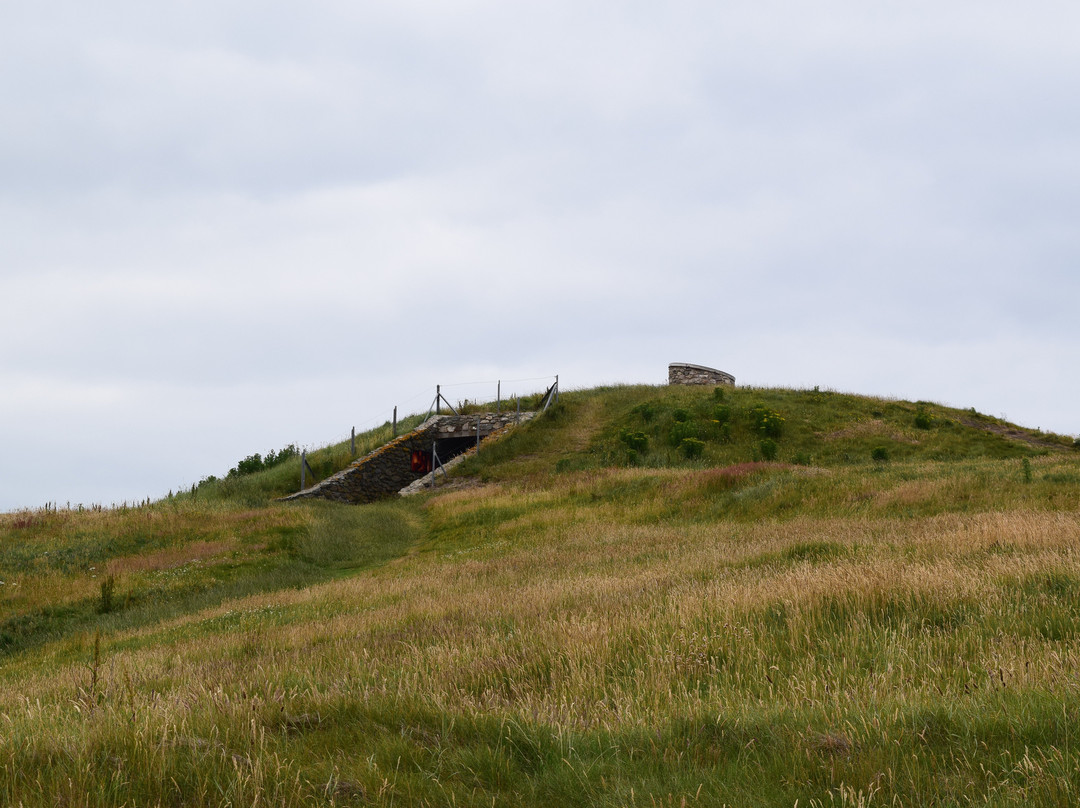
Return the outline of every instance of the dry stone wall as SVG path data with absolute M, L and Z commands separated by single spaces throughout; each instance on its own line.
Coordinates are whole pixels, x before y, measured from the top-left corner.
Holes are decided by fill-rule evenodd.
M 433 426 L 433 433 L 435 440 L 463 437 L 476 437 L 478 428 L 482 440 L 494 432 L 514 423 L 518 420 L 524 421 L 530 419 L 534 413 L 530 412 L 523 413 L 507 412 L 505 413 L 486 413 L 458 416 L 435 416 L 438 420 Z
M 686 363 L 670 363 L 669 368 L 669 384 L 676 385 L 735 385 L 735 379 L 732 375 L 717 369 L 704 366 Z
M 444 471 L 448 471 L 465 460 L 476 452 L 478 448 L 474 447 L 442 464 L 441 468 L 433 471 L 415 480 L 397 493 L 402 496 L 408 496 L 421 493 L 439 484 L 440 480 L 439 475 Z M 487 437 L 495 438 L 502 433 L 512 428 L 515 424 L 511 422 L 507 425 L 492 431 Z M 532 419 L 536 413 L 531 412 L 520 413 L 520 421 L 524 422 Z
M 342 470 L 311 487 L 282 499 L 287 500 L 318 498 L 350 503 L 367 503 L 392 496 L 424 475 L 411 469 L 411 460 L 413 451 L 431 451 L 433 443 L 444 439 L 476 437 L 478 428 L 481 440 L 518 420 L 526 420 L 534 414 L 509 412 L 459 416 L 451 415 L 433 416 L 414 430 L 384 445 Z

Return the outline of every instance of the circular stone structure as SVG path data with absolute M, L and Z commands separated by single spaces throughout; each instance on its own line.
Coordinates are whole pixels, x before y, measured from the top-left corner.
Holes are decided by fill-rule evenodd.
M 669 368 L 669 384 L 692 385 L 735 385 L 735 377 L 723 371 L 710 367 L 686 363 L 670 363 Z

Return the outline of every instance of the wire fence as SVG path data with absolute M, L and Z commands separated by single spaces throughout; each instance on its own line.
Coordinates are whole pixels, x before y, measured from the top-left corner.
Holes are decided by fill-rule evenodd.
M 444 404 L 452 413 L 457 414 L 470 405 L 468 399 L 460 400 L 456 409 L 442 392 L 444 385 L 437 385 L 435 397 L 428 410 L 427 417 L 433 414 L 441 414 L 441 409 Z M 444 387 L 456 387 L 485 385 L 496 384 L 496 394 L 493 401 L 496 413 L 501 412 L 504 400 L 509 403 L 510 397 L 504 399 L 502 392 L 502 380 L 497 380 L 493 382 L 483 382 L 463 383 L 456 385 L 448 385 Z M 557 400 L 558 388 L 558 376 L 556 373 L 553 383 L 545 390 L 538 409 L 546 410 L 550 403 L 553 395 Z M 519 408 L 520 398 L 519 394 L 515 392 L 512 397 L 515 408 Z M 527 379 L 518 381 L 530 381 L 545 380 L 552 377 L 540 377 L 536 379 Z M 474 408 L 481 403 L 477 398 L 473 402 Z M 493 402 L 489 400 L 485 404 L 489 405 Z
M 434 403 L 442 391 L 453 391 L 452 397 L 457 399 L 459 405 L 458 409 L 481 403 L 494 403 L 497 410 L 507 402 L 515 398 L 525 398 L 539 392 L 534 385 L 530 388 L 529 383 L 541 381 L 550 383 L 559 376 L 549 376 L 459 382 L 436 385 L 435 399 L 429 399 Z M 387 423 L 394 423 L 399 412 L 407 415 L 409 406 L 431 394 L 430 388 L 413 394 L 395 404 L 390 412 L 385 411 L 357 421 L 351 431 L 355 432 L 365 432 Z M 469 395 L 457 398 L 465 389 L 469 390 Z M 450 400 L 444 394 L 443 401 L 449 404 Z

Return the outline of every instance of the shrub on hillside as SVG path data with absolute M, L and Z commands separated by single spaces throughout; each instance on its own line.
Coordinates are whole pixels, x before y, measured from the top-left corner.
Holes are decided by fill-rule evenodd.
M 730 443 L 732 439 L 731 422 L 726 422 L 717 424 L 716 432 L 717 440 L 722 443 Z
M 756 404 L 749 409 L 747 413 L 750 424 L 753 429 L 763 435 L 770 438 L 778 438 L 782 434 L 785 420 L 780 414 L 769 409 L 764 404 Z
M 675 422 L 683 423 L 689 421 L 690 417 L 690 412 L 684 408 L 677 408 L 672 411 L 672 417 Z
M 933 424 L 933 420 L 929 413 L 924 410 L 918 410 L 913 421 L 916 428 L 927 430 L 931 428 Z
M 889 458 L 889 453 L 887 448 L 883 446 L 876 446 L 871 451 L 871 458 L 876 462 L 881 463 L 888 462 Z
M 679 446 L 680 451 L 687 459 L 691 459 L 699 457 L 704 453 L 705 442 L 697 438 L 689 437 L 682 440 Z
M 627 429 L 623 429 L 620 433 L 620 439 L 629 449 L 635 453 L 645 451 L 648 443 L 648 437 L 644 432 L 638 431 L 631 431 Z
M 764 438 L 759 443 L 758 447 L 762 458 L 767 461 L 772 461 L 776 459 L 778 452 L 778 445 L 772 438 Z
M 678 421 L 672 425 L 669 435 L 669 440 L 671 445 L 677 447 L 687 438 L 698 438 L 696 426 L 686 421 Z
M 258 453 L 249 456 L 238 462 L 237 466 L 228 472 L 228 477 L 233 477 L 250 474 L 276 466 L 300 454 L 294 444 L 290 444 L 279 451 L 271 451 L 264 457 Z
M 718 404 L 713 410 L 713 420 L 720 424 L 727 424 L 731 419 L 732 415 L 732 411 L 730 406 L 723 404 Z
M 249 474 L 262 470 L 264 467 L 264 462 L 261 454 L 256 453 L 245 458 L 238 462 L 237 466 L 230 470 L 229 476 L 235 476 Z
M 115 581 L 114 576 L 110 575 L 100 582 L 100 599 L 98 607 L 98 611 L 102 614 L 107 614 L 113 611 L 114 605 L 114 599 Z

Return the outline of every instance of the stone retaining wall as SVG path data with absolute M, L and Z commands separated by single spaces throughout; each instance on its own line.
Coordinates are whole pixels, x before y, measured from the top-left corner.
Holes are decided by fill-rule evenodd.
M 735 380 L 734 376 L 718 369 L 687 363 L 670 363 L 669 368 L 669 384 L 692 385 L 735 385 Z
M 449 438 L 476 437 L 478 426 L 481 440 L 518 420 L 525 421 L 534 414 L 509 412 L 459 416 L 451 415 L 434 416 L 412 431 L 382 446 L 340 471 L 311 487 L 282 499 L 287 501 L 308 498 L 320 498 L 349 503 L 367 503 L 392 496 L 424 474 L 410 470 L 412 451 L 431 451 L 433 442 Z
M 470 415 L 453 415 L 435 416 L 438 420 L 434 427 L 434 438 L 438 439 L 476 436 L 478 426 L 481 439 L 502 428 L 514 423 L 519 417 L 522 422 L 528 420 L 535 414 L 531 412 L 519 413 L 512 412 L 496 413 L 489 412 Z
M 402 496 L 409 496 L 423 492 L 438 485 L 440 481 L 439 476 L 442 472 L 450 470 L 477 452 L 477 448 L 475 446 L 443 463 L 441 467 L 415 480 L 397 493 Z M 490 433 L 488 437 L 497 439 L 503 433 L 511 429 L 516 424 L 512 422 L 507 425 L 497 429 Z M 530 420 L 535 416 L 535 412 L 520 413 L 520 421 L 524 422 Z

